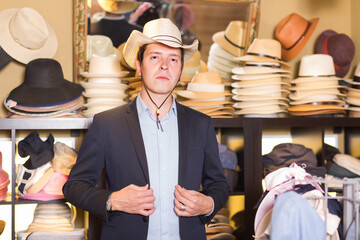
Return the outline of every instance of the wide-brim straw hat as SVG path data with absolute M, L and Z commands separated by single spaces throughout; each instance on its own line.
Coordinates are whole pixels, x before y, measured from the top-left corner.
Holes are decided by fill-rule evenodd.
M 318 23 L 319 18 L 314 18 L 310 20 L 307 20 L 301 16 L 296 13 L 293 13 L 283 18 L 277 26 L 275 32 L 276 39 L 281 43 L 282 47 L 282 58 L 287 61 L 292 59 L 298 55 L 305 46 L 309 40 L 313 33 Z
M 281 77 L 273 77 L 275 78 L 270 78 L 258 80 L 246 81 L 238 81 L 231 83 L 231 86 L 234 88 L 243 88 L 259 86 L 270 85 L 275 85 L 273 84 L 281 85 L 287 87 L 291 86 L 290 83 L 283 81 L 282 81 Z
M 108 84 L 102 83 L 96 83 L 88 82 L 82 81 L 84 82 L 80 82 L 80 85 L 84 87 L 82 88 L 88 89 L 92 89 L 105 88 L 114 89 L 125 90 L 129 88 L 129 85 L 121 83 L 106 83 Z
M 232 69 L 232 73 L 238 75 L 248 75 L 263 74 L 277 73 L 276 74 L 286 73 L 290 74 L 290 71 L 286 69 L 277 68 L 271 67 L 264 67 L 250 66 L 247 66 L 243 67 L 236 67 Z
M 346 95 L 340 92 L 336 89 L 319 89 L 317 90 L 297 90 L 289 94 L 288 97 L 292 100 L 299 100 L 307 98 L 315 95 L 319 97 L 320 94 L 322 96 L 327 95 L 333 95 L 335 99 L 335 96 L 341 97 L 345 97 Z
M 229 53 L 237 57 L 243 56 L 245 49 L 246 22 L 242 21 L 231 21 L 228 25 L 225 31 L 221 31 L 216 33 L 212 36 L 212 40 L 216 43 L 218 44 L 225 50 Z
M 286 93 L 280 93 L 282 94 L 270 95 L 255 95 L 257 94 L 251 95 L 246 95 L 248 96 L 242 95 L 233 95 L 232 98 L 233 100 L 238 101 L 255 101 L 272 100 L 278 100 L 289 101 L 289 99 L 287 97 L 288 94 Z
M 291 68 L 291 66 L 285 62 L 281 60 L 281 45 L 279 41 L 272 39 L 263 39 L 255 38 L 249 47 L 247 51 L 246 55 L 236 58 L 236 59 L 240 61 L 261 62 L 275 62 L 279 63 L 288 68 Z
M 291 80 L 291 75 L 290 75 L 287 73 L 278 74 L 274 73 L 270 73 L 266 74 L 262 74 L 244 75 L 232 75 L 231 79 L 243 82 L 250 82 L 259 80 L 259 81 L 271 78 L 281 77 L 282 80 L 289 81 L 290 78 Z
M 14 59 L 22 63 L 26 64 L 31 61 L 38 58 L 52 58 L 55 54 L 57 50 L 58 44 L 57 38 L 55 32 L 52 28 L 41 15 L 41 14 L 34 9 L 27 7 L 25 7 L 20 9 L 16 8 L 7 9 L 0 11 L 0 45 L 5 51 L 9 55 Z
M 134 69 L 136 69 L 136 63 L 139 47 L 145 44 L 156 43 L 160 43 L 173 48 L 180 48 L 184 49 L 184 62 L 187 62 L 195 53 L 198 49 L 198 40 L 196 40 L 190 45 L 184 45 L 182 41 L 181 34 L 179 30 L 174 23 L 172 23 L 170 19 L 166 18 L 160 18 L 147 22 L 144 26 L 142 33 L 136 30 L 133 30 L 128 39 L 124 47 L 123 52 L 124 59 L 128 65 Z
M 142 2 L 130 1 L 125 1 L 107 0 L 97 0 L 98 4 L 104 11 L 115 14 L 122 14 L 126 13 L 131 12 L 137 8 L 141 3 Z
M 231 105 L 234 103 L 230 101 L 226 101 L 225 98 L 223 99 L 219 99 L 201 100 L 190 100 L 180 101 L 180 103 L 186 106 L 191 107 L 214 107 L 227 105 Z
M 273 106 L 275 105 L 288 107 L 288 103 L 284 101 L 278 100 L 264 100 L 262 101 L 247 101 L 237 102 L 233 104 L 233 107 L 236 109 L 243 109 L 260 107 L 269 106 Z
M 336 74 L 334 74 L 338 77 L 343 77 L 347 74 L 350 69 L 351 64 L 355 54 L 355 47 L 354 43 L 351 38 L 344 34 L 339 34 L 332 30 L 326 30 L 320 34 L 316 42 L 315 53 L 322 54 L 326 54 L 332 56 Z
M 214 57 L 221 58 L 219 59 L 225 60 L 236 63 L 239 61 L 237 59 L 236 61 L 236 56 L 233 55 L 222 48 L 219 44 L 215 43 L 214 43 L 210 46 L 209 55 L 209 56 Z
M 239 110 L 234 111 L 234 115 L 238 115 L 253 114 L 270 114 L 283 113 L 287 112 L 286 107 L 287 106 L 271 105 L 266 105 L 268 106 L 264 106 L 244 108 Z

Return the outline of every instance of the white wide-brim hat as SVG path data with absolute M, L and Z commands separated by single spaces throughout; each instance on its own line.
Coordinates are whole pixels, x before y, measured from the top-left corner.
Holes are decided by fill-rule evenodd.
M 14 59 L 22 63 L 26 64 L 32 60 L 39 58 L 52 58 L 55 54 L 57 50 L 58 44 L 57 38 L 55 32 L 52 28 L 35 9 L 25 7 L 20 9 L 16 8 L 7 9 L 0 11 L 0 45 L 8 55 L 9 55 Z
M 118 83 L 105 83 L 107 84 L 87 82 L 84 81 L 79 84 L 85 89 L 108 89 L 121 90 L 125 90 L 129 88 L 130 87 L 126 84 Z
M 288 107 L 289 106 L 288 103 L 280 100 L 264 100 L 262 101 L 254 101 L 256 102 L 249 101 L 237 102 L 233 104 L 233 107 L 236 109 L 244 109 L 260 107 L 269 106 L 273 106 L 275 105 Z
M 269 67 L 264 67 L 250 66 L 246 66 L 244 67 L 237 67 L 232 69 L 232 73 L 234 74 L 241 75 L 264 74 L 275 73 L 279 74 L 283 73 L 287 73 L 290 74 L 290 71 L 285 69 Z
M 246 108 L 239 110 L 234 111 L 234 115 L 238 115 L 253 114 L 266 114 L 283 113 L 288 111 L 284 108 L 286 108 L 285 106 L 273 105 L 266 105 L 268 106 L 263 106 L 248 108 Z
M 287 73 L 278 74 L 276 73 L 266 73 L 264 74 L 243 75 L 232 75 L 232 77 L 231 77 L 233 80 L 242 81 L 264 80 L 270 78 L 280 77 L 284 80 L 287 80 L 291 78 L 291 76 Z
M 281 77 L 277 78 L 271 78 L 259 80 L 247 81 L 237 81 L 232 83 L 231 86 L 234 88 L 243 88 L 245 89 L 249 87 L 261 86 L 272 85 L 276 85 L 274 84 L 281 85 L 287 87 L 291 86 L 290 85 L 290 83 L 282 81 L 281 78 Z
M 232 96 L 232 99 L 236 101 L 255 101 L 272 100 L 278 100 L 289 101 L 289 99 L 287 97 L 288 94 L 282 93 L 281 94 L 277 93 L 276 94 L 260 95 L 246 95 L 248 96 L 242 95 L 236 95 Z
M 190 59 L 195 53 L 198 49 L 198 40 L 196 40 L 190 45 L 184 45 L 182 41 L 181 33 L 177 27 L 170 19 L 166 18 L 160 18 L 147 22 L 144 26 L 142 33 L 136 30 L 133 30 L 128 39 L 124 47 L 123 54 L 124 59 L 128 65 L 134 69 L 136 69 L 136 63 L 139 47 L 145 44 L 156 43 L 160 43 L 173 48 L 180 48 L 184 49 L 184 62 Z
M 320 90 L 298 90 L 294 92 L 290 93 L 288 97 L 292 100 L 298 100 L 313 96 L 317 96 L 318 99 L 320 95 L 333 95 L 335 99 L 335 96 L 344 97 L 347 95 L 343 94 L 336 89 L 322 89 Z
M 220 107 L 224 105 L 232 105 L 233 103 L 234 102 L 226 101 L 224 97 L 223 99 L 219 99 L 201 100 L 202 99 L 196 100 L 190 100 L 180 101 L 180 103 L 186 106 L 191 107 Z

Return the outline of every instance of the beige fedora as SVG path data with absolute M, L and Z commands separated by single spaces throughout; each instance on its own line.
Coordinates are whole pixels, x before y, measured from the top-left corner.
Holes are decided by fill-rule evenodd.
M 130 1 L 125 1 L 107 0 L 97 0 L 97 1 L 99 5 L 104 11 L 115 14 L 121 14 L 131 12 L 137 8 L 141 3 L 142 2 Z
M 55 54 L 57 50 L 58 44 L 57 38 L 55 33 L 51 26 L 46 22 L 39 12 L 32 8 L 25 7 L 20 9 L 16 8 L 13 8 L 0 11 L 0 46 L 4 49 L 6 53 L 19 62 L 26 64 L 32 60 L 39 58 L 52 58 Z
M 114 54 L 105 56 L 92 55 L 90 59 L 89 68 L 88 72 L 84 72 L 80 74 L 87 78 L 120 78 L 126 76 L 129 72 L 121 70 L 120 63 L 118 57 Z
M 86 58 L 87 62 L 89 62 L 92 55 L 105 56 L 112 55 L 110 54 L 115 54 L 120 61 L 121 57 L 121 54 L 119 50 L 113 46 L 112 40 L 107 36 L 103 35 L 87 35 L 87 43 L 86 48 L 87 46 L 86 54 Z
M 216 43 L 218 44 L 225 50 L 231 54 L 237 57 L 239 57 L 243 55 L 245 50 L 245 38 L 246 26 L 246 22 L 242 21 L 231 21 L 228 25 L 225 31 L 221 31 L 216 33 L 212 36 L 212 40 Z
M 281 43 L 282 47 L 282 55 L 283 59 L 287 61 L 292 59 L 299 54 L 306 44 L 312 35 L 318 23 L 319 18 L 314 18 L 308 21 L 304 18 L 296 13 L 293 13 L 283 18 L 277 26 L 275 32 L 276 39 Z
M 245 88 L 235 88 L 230 91 L 235 95 L 241 95 L 245 96 L 254 95 L 263 95 L 272 94 L 272 93 L 276 94 L 276 93 L 280 95 L 282 93 L 288 94 L 291 92 L 289 91 L 281 88 L 281 85 L 274 84 L 276 85 L 260 86 Z
M 300 80 L 303 78 L 312 78 L 312 79 L 316 78 L 325 79 L 330 77 L 333 79 L 340 79 L 335 77 L 335 70 L 332 57 L 330 55 L 320 54 L 314 54 L 310 55 L 307 55 L 302 57 L 300 63 L 299 71 L 298 76 L 300 77 L 294 80 Z
M 123 53 L 124 59 L 128 65 L 134 69 L 136 69 L 136 61 L 139 47 L 145 44 L 156 43 L 161 43 L 170 47 L 176 48 L 180 48 L 184 49 L 184 62 L 187 62 L 195 53 L 198 49 L 198 40 L 196 40 L 190 45 L 184 45 L 182 41 L 181 34 L 179 30 L 174 23 L 172 23 L 170 19 L 166 18 L 160 18 L 147 22 L 144 26 L 143 33 L 136 30 L 133 30 L 128 39 L 124 47 Z
M 236 58 L 236 59 L 240 61 L 261 62 L 277 62 L 288 68 L 291 68 L 291 66 L 285 62 L 281 60 L 281 45 L 279 41 L 272 39 L 263 39 L 255 38 L 249 47 L 247 51 L 246 55 Z

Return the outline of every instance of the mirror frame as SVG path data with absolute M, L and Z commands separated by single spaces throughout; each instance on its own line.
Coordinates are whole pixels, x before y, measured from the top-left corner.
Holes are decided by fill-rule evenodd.
M 73 23 L 73 82 L 78 83 L 84 78 L 79 73 L 86 71 L 86 48 L 87 26 L 87 0 L 74 0 L 73 14 L 74 18 Z M 245 44 L 245 51 L 254 38 L 256 38 L 258 34 L 258 28 L 260 17 L 260 0 L 210 0 L 210 1 L 246 3 L 250 5 L 249 11 L 248 22 L 250 25 L 247 30 L 248 37 Z

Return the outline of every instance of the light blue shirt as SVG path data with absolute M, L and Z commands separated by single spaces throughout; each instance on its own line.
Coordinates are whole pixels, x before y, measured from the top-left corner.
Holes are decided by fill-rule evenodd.
M 149 172 L 150 182 L 150 187 L 153 189 L 155 198 L 155 212 L 149 216 L 148 240 L 162 240 L 166 239 L 175 240 L 180 240 L 179 229 L 179 219 L 174 210 L 174 195 L 175 187 L 178 183 L 179 148 L 178 135 L 177 110 L 174 98 L 170 111 L 161 119 L 161 123 L 163 130 L 157 128 L 156 119 L 152 115 L 149 109 L 143 101 L 139 94 L 136 101 L 137 108 L 140 125 L 145 148 Z

